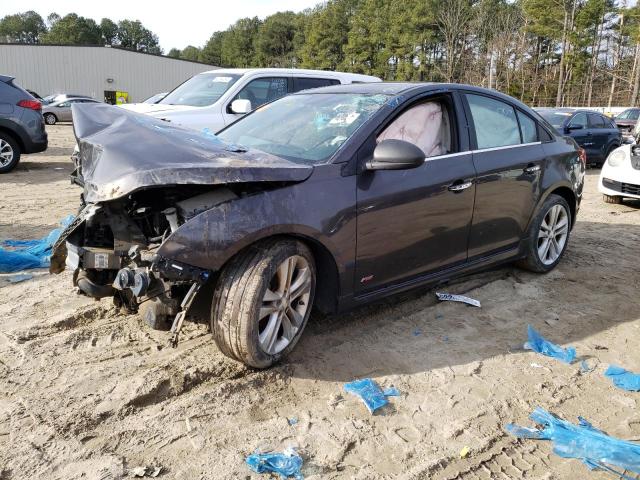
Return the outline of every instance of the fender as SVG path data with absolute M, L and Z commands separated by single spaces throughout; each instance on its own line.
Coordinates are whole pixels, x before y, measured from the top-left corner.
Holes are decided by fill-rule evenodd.
M 242 197 L 223 203 L 192 218 L 172 233 L 158 249 L 158 255 L 207 270 L 219 271 L 227 261 L 239 252 L 258 241 L 273 236 L 288 235 L 308 238 L 322 246 L 333 257 L 342 283 L 340 291 L 351 290 L 353 286 L 352 273 L 355 261 L 356 218 L 355 197 L 355 176 L 339 177 L 341 185 L 336 189 L 336 178 L 333 174 L 325 175 L 321 171 L 337 169 L 340 165 L 325 165 L 307 181 Z M 331 181 L 332 189 L 323 188 L 322 182 Z
M 575 223 L 575 219 L 580 203 L 584 184 L 585 166 L 579 158 L 577 149 L 577 145 L 573 139 L 566 137 L 561 137 L 554 142 L 542 144 L 548 159 L 545 163 L 544 175 L 541 179 L 540 197 L 527 222 L 527 232 L 531 223 L 550 194 L 562 188 L 572 192 L 574 209 L 572 221 L 572 227 Z M 567 146 L 573 147 L 567 151 Z
M 19 124 L 9 119 L 0 118 L 0 129 L 5 130 L 15 138 L 21 148 L 24 149 L 29 142 L 28 136 L 26 132 L 23 127 Z

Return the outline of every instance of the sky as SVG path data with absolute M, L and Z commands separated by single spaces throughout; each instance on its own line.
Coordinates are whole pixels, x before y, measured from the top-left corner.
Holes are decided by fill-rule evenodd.
M 240 18 L 257 16 L 262 19 L 275 12 L 289 10 L 296 12 L 315 6 L 322 0 L 182 0 L 175 2 L 167 2 L 131 0 L 111 0 L 107 1 L 91 0 L 78 1 L 74 0 L 0 0 L 0 19 L 6 15 L 32 10 L 36 11 L 45 19 L 52 11 L 62 16 L 72 12 L 82 16 L 92 18 L 98 23 L 105 16 L 117 22 L 123 19 L 140 20 L 144 26 L 158 35 L 161 46 L 166 53 L 173 47 L 181 49 L 189 45 L 200 47 L 204 45 L 214 31 L 224 30 Z

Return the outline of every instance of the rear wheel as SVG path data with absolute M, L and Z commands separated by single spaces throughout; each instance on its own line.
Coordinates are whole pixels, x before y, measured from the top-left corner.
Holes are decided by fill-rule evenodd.
M 57 117 L 54 114 L 50 113 L 45 113 L 44 116 L 45 123 L 48 125 L 55 125 L 57 121 Z
M 0 132 L 0 174 L 9 172 L 15 168 L 20 159 L 21 153 L 20 148 L 16 141 L 11 136 L 4 132 Z
M 604 202 L 610 204 L 621 204 L 622 202 L 622 197 L 620 196 L 612 196 L 604 194 L 603 197 Z
M 557 195 L 553 194 L 547 198 L 539 212 L 532 222 L 529 230 L 527 246 L 527 256 L 517 264 L 524 268 L 536 272 L 543 273 L 552 270 L 559 262 L 566 249 L 570 235 L 571 219 L 570 209 L 565 199 Z
M 211 326 L 215 341 L 223 354 L 256 368 L 266 368 L 288 354 L 296 345 L 307 323 L 313 302 L 316 280 L 316 271 L 313 255 L 305 245 L 295 240 L 276 240 L 256 244 L 234 258 L 221 272 L 212 303 Z

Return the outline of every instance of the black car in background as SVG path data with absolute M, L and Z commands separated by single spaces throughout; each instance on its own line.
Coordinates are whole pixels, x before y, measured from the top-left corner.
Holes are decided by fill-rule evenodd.
M 22 153 L 34 153 L 43 151 L 47 149 L 48 140 L 41 111 L 43 105 L 29 93 L 14 82 L 14 78 L 10 76 L 0 75 L 0 174 L 7 173 L 15 168 L 19 161 Z
M 622 144 L 622 135 L 616 123 L 607 116 L 594 111 L 570 109 L 566 108 L 539 108 L 535 110 L 552 125 L 553 125 L 560 134 L 572 137 L 580 147 L 585 149 L 588 164 L 602 166 L 611 152 Z
M 53 248 L 51 272 L 69 268 L 80 291 L 95 298 L 112 297 L 117 305 L 139 312 L 153 327 L 171 326 L 174 342 L 195 295 L 204 295 L 212 304 L 210 321 L 214 339 L 224 354 L 257 368 L 266 368 L 295 348 L 313 307 L 330 313 L 352 308 L 408 289 L 431 284 L 511 260 L 534 272 L 548 272 L 558 264 L 567 246 L 581 201 L 585 167 L 575 141 L 559 134 L 544 119 L 519 101 L 491 90 L 456 84 L 371 83 L 334 86 L 293 94 L 262 106 L 213 136 L 105 104 L 74 104 L 74 127 L 79 147 L 79 170 L 84 188 L 82 211 Z

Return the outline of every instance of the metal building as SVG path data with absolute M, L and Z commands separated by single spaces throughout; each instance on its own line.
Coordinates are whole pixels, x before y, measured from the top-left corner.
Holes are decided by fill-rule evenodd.
M 128 94 L 118 96 L 128 99 L 128 103 L 139 102 L 157 93 L 170 91 L 185 80 L 198 73 L 218 68 L 201 63 L 176 59 L 169 57 L 143 53 L 112 47 L 89 46 L 5 44 L 0 44 L 0 74 L 13 76 L 18 84 L 24 88 L 34 91 L 43 97 L 55 93 L 69 93 L 89 96 L 112 103 L 116 97 L 116 92 Z

